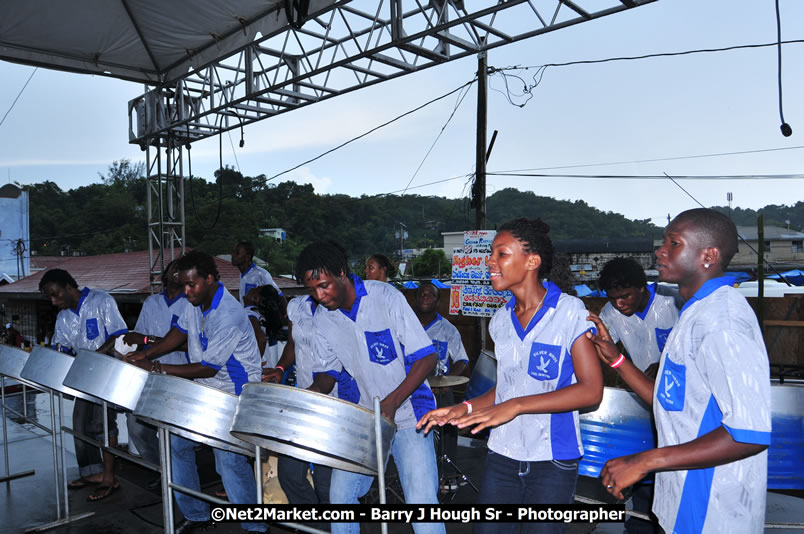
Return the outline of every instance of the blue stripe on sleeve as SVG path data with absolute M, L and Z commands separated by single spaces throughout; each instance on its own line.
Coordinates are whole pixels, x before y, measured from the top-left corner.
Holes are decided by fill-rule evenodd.
M 218 371 L 222 368 L 222 366 L 216 365 L 213 364 L 204 360 L 200 361 L 201 365 L 209 367 Z
M 733 428 L 723 424 L 724 427 L 735 441 L 745 443 L 765 445 L 769 446 L 771 442 L 771 433 L 767 432 Z

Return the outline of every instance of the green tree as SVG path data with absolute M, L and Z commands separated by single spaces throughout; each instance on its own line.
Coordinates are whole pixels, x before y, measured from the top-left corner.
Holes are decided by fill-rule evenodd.
M 420 278 L 444 275 L 451 272 L 451 262 L 447 259 L 443 249 L 427 249 L 420 255 L 413 259 L 412 266 L 412 273 L 414 277 Z

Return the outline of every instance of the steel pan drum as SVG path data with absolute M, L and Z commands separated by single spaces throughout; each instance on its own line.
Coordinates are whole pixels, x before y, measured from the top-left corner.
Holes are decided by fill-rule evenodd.
M 130 411 L 134 410 L 143 388 L 150 373 L 140 368 L 110 356 L 87 350 L 80 350 L 63 382 L 64 385 L 99 398 Z
M 584 455 L 579 466 L 579 474 L 597 478 L 606 460 L 643 451 L 655 447 L 651 413 L 635 394 L 621 389 L 606 387 L 603 398 L 597 410 L 580 414 L 580 426 Z M 771 444 L 768 450 L 768 489 L 804 489 L 804 397 L 804 386 L 774 385 L 771 389 L 771 411 L 772 425 Z
M 318 393 L 283 385 L 263 383 L 248 383 L 244 387 L 231 430 L 233 435 L 272 451 L 315 463 L 362 474 L 376 475 L 378 471 L 374 421 L 374 413 L 355 404 Z M 387 462 L 396 427 L 390 419 L 381 417 L 381 442 L 384 459 L 383 470 Z
M 134 410 L 134 415 L 151 423 L 161 426 L 169 426 L 172 432 L 191 440 L 236 453 L 254 455 L 254 446 L 232 436 L 230 430 L 237 406 L 238 397 L 232 394 L 178 377 L 150 373 Z
M 22 382 L 31 383 L 22 379 L 21 372 L 31 354 L 18 348 L 5 345 L 0 345 L 0 374 Z
M 445 387 L 451 387 L 463 384 L 469 381 L 469 377 L 454 375 L 444 375 L 440 376 L 431 376 L 426 379 L 430 387 L 436 387 L 434 388 Z
M 99 404 L 103 403 L 100 399 L 76 390 L 64 385 L 63 381 L 75 360 L 73 356 L 39 346 L 34 348 L 21 372 L 21 378 L 49 389 Z
M 464 394 L 464 399 L 467 400 L 481 396 L 496 386 L 497 376 L 497 362 L 493 352 L 488 351 L 484 349 L 480 353 L 476 362 L 470 379 Z

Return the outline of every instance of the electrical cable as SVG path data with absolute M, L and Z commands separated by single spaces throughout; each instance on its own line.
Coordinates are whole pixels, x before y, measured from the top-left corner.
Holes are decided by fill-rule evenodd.
M 674 184 L 678 187 L 702 208 L 707 208 L 699 201 L 688 191 L 684 188 L 672 177 L 668 174 L 664 172 L 664 176 L 670 180 Z M 773 266 L 769 261 L 765 259 L 763 254 L 762 259 L 763 263 L 776 273 L 789 287 L 792 287 L 792 283 Z M 748 241 L 737 233 L 739 239 L 744 242 L 749 249 L 759 257 L 760 255 L 748 242 Z
M 0 122 L 1 127 L 9 114 L 13 109 L 34 75 L 38 69 L 37 66 L 31 73 L 28 79 L 23 86 L 7 111 Z
M 633 175 L 611 174 L 588 175 L 570 174 L 554 174 L 538 173 L 488 172 L 485 174 L 494 176 L 515 177 L 554 178 L 589 179 L 626 179 L 649 180 L 664 180 L 667 175 Z M 675 178 L 686 180 L 784 180 L 793 180 L 804 179 L 804 174 L 782 174 L 780 175 L 684 175 L 678 176 Z
M 775 8 L 777 32 L 777 63 L 778 67 L 777 72 L 778 75 L 779 111 L 781 123 L 780 129 L 783 136 L 789 138 L 792 134 L 792 128 L 785 121 L 783 111 L 782 80 L 782 61 L 781 20 L 779 0 L 775 0 Z

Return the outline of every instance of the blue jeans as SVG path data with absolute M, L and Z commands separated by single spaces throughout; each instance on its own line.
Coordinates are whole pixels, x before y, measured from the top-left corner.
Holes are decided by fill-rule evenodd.
M 484 474 L 477 501 L 478 504 L 571 504 L 574 500 L 578 471 L 578 460 L 517 461 L 489 450 L 487 457 Z M 491 534 L 514 533 L 521 525 L 517 523 L 475 523 L 474 534 Z M 557 534 L 563 532 L 566 526 L 564 523 L 522 523 L 522 533 L 544 533 Z
M 135 417 L 133 413 L 126 414 L 129 439 L 133 442 L 140 457 L 156 465 L 160 465 L 159 446 L 159 441 L 156 427 L 150 424 L 143 422 Z
M 438 504 L 437 495 L 438 477 L 432 433 L 425 435 L 414 428 L 397 431 L 391 449 L 397 468 L 407 504 Z M 333 469 L 330 490 L 330 502 L 334 504 L 358 504 L 358 499 L 367 493 L 373 482 L 373 477 L 356 473 Z M 445 534 L 444 523 L 413 523 L 413 529 L 416 534 Z M 331 534 L 356 534 L 360 532 L 359 523 L 332 523 Z
M 290 504 L 329 504 L 329 492 L 332 467 L 315 464 L 312 475 L 314 488 L 310 484 L 307 478 L 307 474 L 310 467 L 310 462 L 283 455 L 279 455 L 277 465 L 278 477 L 280 485 Z
M 256 495 L 257 487 L 252 469 L 246 456 L 213 447 L 216 469 L 221 478 L 231 504 L 256 504 Z M 171 458 L 173 483 L 201 492 L 194 448 L 197 443 L 177 435 L 171 434 Z M 208 503 L 175 490 L 174 495 L 179 508 L 189 521 L 206 521 L 210 519 L 210 507 Z M 249 531 L 266 532 L 268 527 L 266 523 L 241 523 L 242 527 Z

